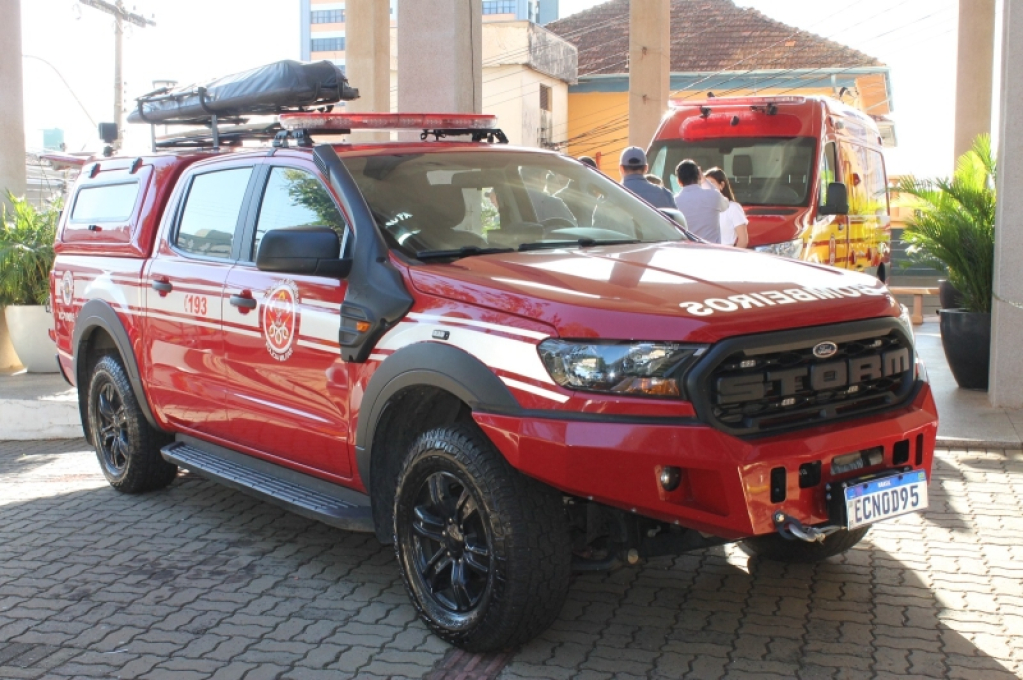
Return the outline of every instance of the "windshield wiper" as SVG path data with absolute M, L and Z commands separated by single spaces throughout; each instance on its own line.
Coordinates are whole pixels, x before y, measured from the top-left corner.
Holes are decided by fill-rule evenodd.
M 416 258 L 420 260 L 451 258 L 460 258 L 469 256 L 489 254 L 514 252 L 513 248 L 484 247 L 474 246 L 464 246 L 457 249 L 417 251 Z
M 518 246 L 518 251 L 527 251 L 531 250 L 559 248 L 569 246 L 589 247 L 609 245 L 632 244 L 642 243 L 639 239 L 605 239 L 581 238 L 580 239 L 551 241 L 545 241 L 524 243 Z

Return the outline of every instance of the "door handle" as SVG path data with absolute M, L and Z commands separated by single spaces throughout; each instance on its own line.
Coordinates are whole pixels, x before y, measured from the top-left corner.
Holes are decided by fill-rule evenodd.
M 251 297 L 239 295 L 231 295 L 230 300 L 230 304 L 237 307 L 245 309 L 255 309 L 257 306 L 257 300 Z
M 156 290 L 162 293 L 166 293 L 171 291 L 173 289 L 173 285 L 169 282 L 165 281 L 153 280 L 151 283 L 151 287 Z

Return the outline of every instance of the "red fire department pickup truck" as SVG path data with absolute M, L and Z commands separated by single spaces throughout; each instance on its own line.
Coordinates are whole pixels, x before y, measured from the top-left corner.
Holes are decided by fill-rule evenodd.
M 272 125 L 224 125 L 216 120 L 246 112 L 203 89 L 154 94 L 138 104 L 143 120 L 197 122 L 188 97 L 202 99 L 212 128 L 157 140 L 158 153 L 90 162 L 71 191 L 60 228 L 51 291 L 60 370 L 78 390 L 82 423 L 110 485 L 129 494 L 167 487 L 182 467 L 346 530 L 371 532 L 393 546 L 413 605 L 438 636 L 470 650 L 491 650 L 522 643 L 543 630 L 559 615 L 573 569 L 592 571 L 740 540 L 749 553 L 780 560 L 815 561 L 846 551 L 862 539 L 872 522 L 925 508 L 938 418 L 907 316 L 878 279 L 829 267 L 690 241 L 669 219 L 594 169 L 555 153 L 505 146 L 490 116 L 286 112 Z M 420 141 L 356 143 L 311 141 L 364 128 L 423 130 Z M 267 110 L 250 96 L 244 104 L 259 113 Z

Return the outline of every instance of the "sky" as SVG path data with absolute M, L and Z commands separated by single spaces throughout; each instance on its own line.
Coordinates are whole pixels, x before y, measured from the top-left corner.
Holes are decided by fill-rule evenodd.
M 735 0 L 739 6 L 751 7 L 772 18 L 860 50 L 890 66 L 898 148 L 886 152 L 889 174 L 914 174 L 921 177 L 945 175 L 952 171 L 957 0 Z M 275 61 L 299 56 L 299 0 L 126 0 L 126 6 L 156 21 L 156 27 L 129 27 L 125 41 L 126 102 L 151 89 L 153 80 L 173 79 L 183 83 L 198 82 Z M 74 0 L 22 0 L 23 45 L 26 103 L 26 141 L 30 149 L 42 146 L 42 128 L 63 127 L 69 150 L 96 149 L 99 145 L 93 122 L 112 120 L 113 80 L 113 30 L 111 17 Z M 599 0 L 561 0 L 561 15 L 566 16 L 597 4 Z M 147 145 L 149 132 L 144 126 L 129 126 L 128 144 Z

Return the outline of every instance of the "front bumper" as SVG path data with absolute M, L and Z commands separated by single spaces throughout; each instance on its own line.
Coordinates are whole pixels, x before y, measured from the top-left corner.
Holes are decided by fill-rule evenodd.
M 937 430 L 937 411 L 928 385 L 923 383 L 913 400 L 905 406 L 886 413 L 753 440 L 736 438 L 703 424 L 614 422 L 474 413 L 475 420 L 515 468 L 562 491 L 642 515 L 731 539 L 775 532 L 773 514 L 780 511 L 810 526 L 830 521 L 824 485 L 877 470 L 902 466 L 925 470 L 930 478 Z M 881 447 L 884 461 L 875 466 L 832 475 L 831 462 L 834 457 Z M 682 483 L 674 491 L 664 491 L 657 478 L 665 465 L 682 469 Z M 803 473 L 802 485 L 800 467 L 806 465 L 812 472 L 819 461 L 819 481 Z M 784 479 L 780 478 L 777 468 L 784 468 Z

